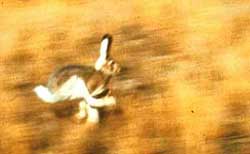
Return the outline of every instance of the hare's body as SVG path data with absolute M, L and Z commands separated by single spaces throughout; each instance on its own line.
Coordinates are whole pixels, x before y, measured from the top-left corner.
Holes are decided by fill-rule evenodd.
M 82 80 L 85 81 L 87 88 L 89 92 L 92 96 L 95 96 L 100 94 L 107 89 L 106 87 L 109 82 L 111 78 L 111 76 L 103 73 L 100 71 L 96 71 L 93 67 L 89 66 L 79 65 L 69 65 L 57 70 L 53 73 L 51 75 L 48 81 L 47 87 L 48 87 L 51 92 L 55 92 L 59 90 L 64 84 L 66 82 L 73 76 L 76 76 Z
M 50 77 L 47 84 L 47 87 L 41 85 L 36 87 L 34 90 L 38 97 L 45 102 L 50 103 L 54 103 L 61 102 L 65 100 L 82 99 L 79 105 L 79 112 L 76 116 L 80 119 L 85 117 L 87 111 L 88 117 L 88 121 L 95 122 L 99 122 L 99 116 L 97 108 L 107 106 L 114 105 L 116 102 L 114 97 L 109 95 L 109 90 L 107 86 L 112 76 L 119 72 L 120 68 L 118 64 L 111 59 L 108 55 L 108 51 L 110 47 L 111 41 L 111 36 L 105 35 L 102 40 L 101 45 L 100 51 L 100 55 L 95 64 L 95 67 L 80 65 L 69 65 L 60 69 L 56 70 Z

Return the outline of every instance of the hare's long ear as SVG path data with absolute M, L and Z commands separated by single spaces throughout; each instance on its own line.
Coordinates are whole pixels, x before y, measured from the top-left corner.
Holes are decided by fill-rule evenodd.
M 107 58 L 108 58 L 109 54 L 110 47 L 112 42 L 112 38 L 111 35 L 107 34 L 103 36 L 100 48 L 100 55 L 95 64 L 95 68 L 96 70 L 100 70 L 101 68 L 105 63 Z
M 111 47 L 112 39 L 111 35 L 107 34 L 103 36 L 100 49 L 100 58 L 105 59 L 107 59 L 109 55 L 110 47 Z

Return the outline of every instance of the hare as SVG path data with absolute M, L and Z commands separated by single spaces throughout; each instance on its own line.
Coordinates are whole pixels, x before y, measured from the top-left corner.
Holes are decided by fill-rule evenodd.
M 113 76 L 120 72 L 121 68 L 119 64 L 114 61 L 109 55 L 110 46 L 112 42 L 112 37 L 107 34 L 102 37 L 100 51 L 100 55 L 95 63 L 95 67 L 90 66 L 78 65 L 69 65 L 55 71 L 49 78 L 48 83 L 46 87 L 41 85 L 35 87 L 34 91 L 38 97 L 42 100 L 47 103 L 54 103 L 61 102 L 67 100 L 81 99 L 79 106 L 79 113 L 76 114 L 76 117 L 80 120 L 88 116 L 87 121 L 96 123 L 99 122 L 99 117 L 98 108 L 106 106 L 116 105 L 116 99 L 112 96 L 110 96 L 110 89 L 107 88 L 107 85 L 112 77 Z

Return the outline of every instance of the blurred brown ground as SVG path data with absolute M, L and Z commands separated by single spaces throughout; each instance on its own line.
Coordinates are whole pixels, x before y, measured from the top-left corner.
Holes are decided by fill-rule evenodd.
M 146 0 L 131 1 L 101 0 L 90 1 L 70 0 L 59 1 L 19 0 L 1 0 L 0 5 L 0 86 L 1 93 L 0 102 L 0 154 L 7 154 L 171 154 L 246 154 L 250 153 L 250 33 L 250 2 L 246 0 L 205 0 L 201 1 L 189 0 L 160 0 L 156 1 Z M 32 91 L 36 84 L 45 84 L 49 75 L 55 68 L 69 64 L 93 64 L 98 54 L 100 39 L 105 32 L 113 35 L 114 39 L 112 50 L 113 57 L 127 69 L 119 77 L 115 78 L 113 83 L 114 93 L 118 100 L 118 105 L 116 109 L 103 109 L 101 113 L 102 117 L 100 125 L 81 124 L 75 123 L 72 118 L 77 108 L 77 102 L 66 102 L 62 104 L 49 105 L 41 102 Z

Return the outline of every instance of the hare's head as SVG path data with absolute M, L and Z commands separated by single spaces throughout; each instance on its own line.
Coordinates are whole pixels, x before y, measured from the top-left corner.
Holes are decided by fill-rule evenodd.
M 112 41 L 112 37 L 110 35 L 106 34 L 105 36 L 104 34 L 101 44 L 100 51 L 100 55 L 95 64 L 95 69 L 98 71 L 100 71 L 108 75 L 114 75 L 120 72 L 121 68 L 119 64 L 112 59 L 109 54 L 110 48 Z

